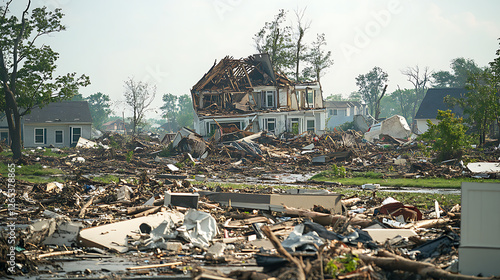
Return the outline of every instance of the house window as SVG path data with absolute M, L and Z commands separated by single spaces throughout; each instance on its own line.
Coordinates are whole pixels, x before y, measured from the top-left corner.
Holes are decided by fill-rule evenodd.
M 311 120 L 307 120 L 306 123 L 307 127 L 307 131 L 309 131 L 314 132 L 315 130 L 315 120 L 313 119 Z
M 266 94 L 266 107 L 272 107 L 276 106 L 273 104 L 275 104 L 274 99 L 274 91 L 267 91 Z
M 267 118 L 269 119 L 265 119 L 265 124 L 264 126 L 267 131 L 271 132 L 275 132 L 276 128 L 276 119 L 274 118 Z
M 35 128 L 35 132 L 34 141 L 35 144 L 44 144 L 45 142 L 45 129 L 41 128 Z
M 6 131 L 4 132 L 0 132 L 0 142 L 3 142 L 7 144 L 9 143 L 9 139 L 8 132 Z
M 63 131 L 55 131 L 55 143 L 58 144 L 62 144 L 63 142 Z
M 306 90 L 307 97 L 307 101 L 310 107 L 313 107 L 314 105 L 314 95 L 315 91 L 310 90 Z
M 299 118 L 292 118 L 290 124 L 291 122 L 291 132 L 296 135 L 300 134 L 299 133 Z
M 70 138 L 71 138 L 71 143 L 77 143 L 79 139 L 81 136 L 81 130 L 83 130 L 79 127 L 72 127 L 71 130 L 72 134 Z
M 334 115 L 338 115 L 338 110 L 336 109 L 332 109 L 334 110 L 329 110 L 332 112 L 329 114 Z

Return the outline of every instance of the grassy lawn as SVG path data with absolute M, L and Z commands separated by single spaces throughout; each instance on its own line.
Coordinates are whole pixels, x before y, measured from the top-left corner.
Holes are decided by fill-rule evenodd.
M 33 183 L 44 183 L 57 181 L 60 182 L 64 182 L 64 177 L 50 177 L 56 175 L 61 175 L 63 174 L 62 170 L 58 169 L 50 168 L 45 168 L 40 164 L 34 164 L 36 165 L 18 166 L 16 168 L 16 180 L 21 180 Z M 8 164 L 0 163 L 0 173 L 5 178 L 8 174 Z
M 436 188 L 460 188 L 462 182 L 499 183 L 500 179 L 479 179 L 466 177 L 460 178 L 452 178 L 448 179 L 444 178 L 384 178 L 383 174 L 374 172 L 356 173 L 349 174 L 344 178 L 335 174 L 330 170 L 326 170 L 312 177 L 310 180 L 325 182 L 337 182 L 347 186 L 360 186 L 364 184 L 380 184 L 381 186 L 402 187 Z
M 342 194 L 346 197 L 357 197 L 364 198 L 374 197 L 382 199 L 382 200 L 386 198 L 391 197 L 405 204 L 413 205 L 417 207 L 421 210 L 426 210 L 434 207 L 434 201 L 437 200 L 442 207 L 450 208 L 457 204 L 461 204 L 461 195 L 457 194 L 441 194 L 421 193 L 399 192 L 394 192 L 378 191 L 374 193 L 373 191 L 365 190 L 349 189 L 347 188 L 337 187 L 330 190 L 333 192 Z
M 114 175 L 106 174 L 107 175 L 91 177 L 92 180 L 106 184 L 114 183 L 118 183 L 120 179 L 120 178 Z

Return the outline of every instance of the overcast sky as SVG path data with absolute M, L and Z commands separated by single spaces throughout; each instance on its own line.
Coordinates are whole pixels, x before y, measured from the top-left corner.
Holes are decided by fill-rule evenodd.
M 92 85 L 80 90 L 84 97 L 97 92 L 108 94 L 114 102 L 123 101 L 124 81 L 130 77 L 138 81 L 148 82 L 157 86 L 156 109 L 161 106 L 161 96 L 166 93 L 178 95 L 189 94 L 191 88 L 209 69 L 215 63 L 227 55 L 240 58 L 256 53 L 253 37 L 264 25 L 265 21 L 271 21 L 280 9 L 288 10 L 288 19 L 291 25 L 295 19 L 294 10 L 306 8 L 304 19 L 312 24 L 304 37 L 307 42 L 312 42 L 318 33 L 325 33 L 327 42 L 326 50 L 331 50 L 335 64 L 321 77 L 325 97 L 332 94 L 348 95 L 357 90 L 354 77 L 369 72 L 375 65 L 380 67 L 389 74 L 388 92 L 401 88 L 412 87 L 400 72 L 407 67 L 417 65 L 422 68 L 428 66 L 432 71 L 449 70 L 450 60 L 461 57 L 474 59 L 479 66 L 484 66 L 495 58 L 495 51 L 499 49 L 500 25 L 500 1 L 491 0 L 469 1 L 447 0 L 436 1 L 424 0 L 405 1 L 391 0 L 372 0 L 358 1 L 346 0 L 304 1 L 284 0 L 280 1 L 240 0 L 187 0 L 183 1 L 155 0 L 132 1 L 126 0 L 36 0 L 33 6 L 44 5 L 50 8 L 61 8 L 65 15 L 63 22 L 67 27 L 66 31 L 45 37 L 42 41 L 61 54 L 58 63 L 58 73 L 76 72 L 90 76 Z M 115 114 L 121 115 L 124 105 L 118 105 L 114 107 Z M 22 4 L 23 0 L 16 0 L 16 5 Z

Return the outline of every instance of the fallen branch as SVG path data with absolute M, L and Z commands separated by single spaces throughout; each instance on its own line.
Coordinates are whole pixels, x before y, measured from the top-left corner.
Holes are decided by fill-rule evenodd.
M 134 215 L 132 216 L 135 218 L 145 216 L 156 213 L 156 212 L 160 211 L 161 207 L 162 206 L 157 206 L 153 208 L 147 210 Z
M 127 209 L 127 214 L 130 215 L 140 213 L 147 210 L 154 208 L 156 207 L 154 206 L 147 206 L 141 205 L 143 206 L 129 207 Z
M 448 219 L 441 218 L 439 219 L 434 219 L 422 220 L 412 223 L 407 224 L 404 228 L 414 228 L 418 229 L 423 228 L 438 228 L 446 225 L 451 221 Z
M 268 226 L 265 225 L 261 227 L 262 232 L 267 236 L 279 254 L 285 257 L 288 261 L 292 263 L 297 267 L 298 275 L 298 280 L 306 280 L 305 271 L 304 273 L 305 266 L 303 263 L 296 258 L 292 256 L 289 252 L 285 250 L 281 243 Z
M 418 274 L 424 277 L 431 277 L 437 279 L 469 280 L 498 279 L 493 277 L 480 277 L 456 274 L 446 271 L 430 263 L 420 262 L 407 259 L 384 250 L 382 250 L 377 254 L 381 256 L 372 256 L 360 254 L 358 257 L 366 263 L 373 263 L 379 267 L 391 271 L 400 270 Z
M 315 222 L 324 226 L 334 225 L 340 222 L 344 222 L 348 220 L 346 216 L 316 212 L 308 210 L 300 209 L 289 207 L 284 206 L 285 209 L 284 214 L 311 218 Z M 349 225 L 358 225 L 363 228 L 373 224 L 372 220 L 361 218 L 354 216 L 349 221 Z
M 77 216 L 81 219 L 83 219 L 85 217 L 85 213 L 88 207 L 93 203 L 94 197 L 94 196 L 90 198 L 85 204 L 80 211 L 79 215 Z
M 125 269 L 130 270 L 149 269 L 153 268 L 170 267 L 181 265 L 184 263 L 182 262 L 173 262 L 171 263 L 159 264 L 140 266 L 132 267 L 128 267 Z
M 56 256 L 67 255 L 77 254 L 80 251 L 76 250 L 72 250 L 74 251 L 60 251 L 48 253 L 38 255 L 37 258 L 39 259 Z

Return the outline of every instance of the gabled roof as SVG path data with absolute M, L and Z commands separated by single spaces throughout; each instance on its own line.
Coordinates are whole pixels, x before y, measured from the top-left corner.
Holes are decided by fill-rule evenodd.
M 361 107 L 363 106 L 360 102 L 356 101 L 325 101 L 325 108 L 344 108 L 357 107 Z
M 92 119 L 87 101 L 62 101 L 60 102 L 53 102 L 41 108 L 35 108 L 31 110 L 31 113 L 25 116 L 24 120 L 26 124 L 35 123 L 92 123 Z
M 465 97 L 466 89 L 462 88 L 430 88 L 427 92 L 416 114 L 415 119 L 436 119 L 438 114 L 438 110 L 450 110 L 458 116 L 463 116 L 463 110 L 458 106 L 452 107 L 444 102 L 444 98 L 449 95 L 451 97 L 457 98 L 461 98 Z
M 103 126 L 107 126 L 112 125 L 116 123 L 117 124 L 123 124 L 123 120 L 121 119 L 114 119 L 116 120 L 112 120 L 107 122 L 103 124 Z M 125 124 L 129 125 L 128 123 Z

